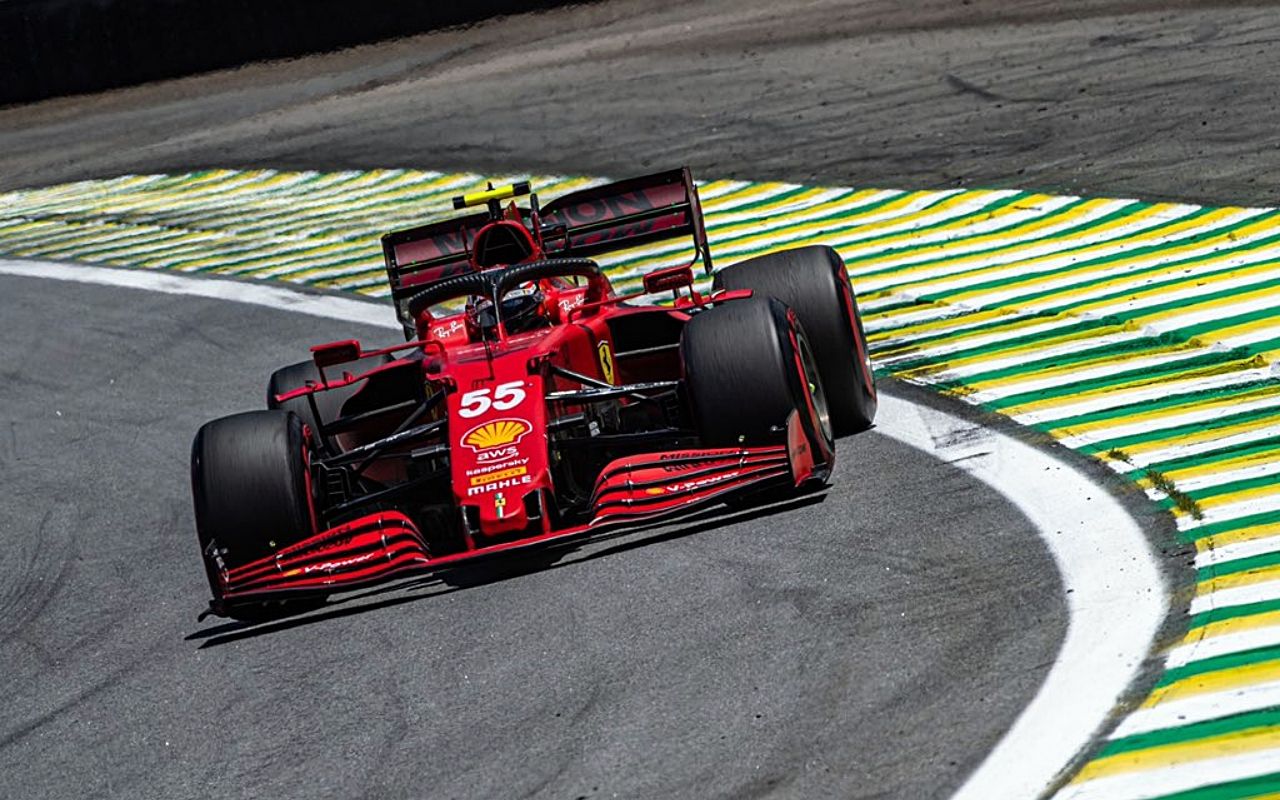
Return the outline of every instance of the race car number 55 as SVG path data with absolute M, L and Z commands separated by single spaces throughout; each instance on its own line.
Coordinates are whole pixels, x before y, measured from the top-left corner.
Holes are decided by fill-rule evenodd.
M 513 409 L 524 401 L 526 397 L 522 380 L 498 385 L 493 389 L 482 389 L 463 393 L 461 400 L 461 407 L 458 412 L 461 417 L 470 418 L 484 414 L 491 408 L 501 411 Z

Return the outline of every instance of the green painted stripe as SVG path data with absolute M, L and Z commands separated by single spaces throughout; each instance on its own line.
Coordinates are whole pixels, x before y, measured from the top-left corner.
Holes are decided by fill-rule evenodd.
M 1134 215 L 1150 205 L 1135 202 L 1101 216 L 1051 233 L 1022 238 L 1005 244 L 952 254 L 944 252 L 952 245 L 969 241 L 970 236 L 955 243 L 951 241 L 922 244 L 909 244 L 875 253 L 850 256 L 845 262 L 855 274 L 855 280 L 880 277 L 927 266 L 939 266 L 958 260 L 1016 252 L 1032 246 L 1062 241 Z M 856 266 L 869 260 L 905 255 L 915 252 L 924 252 L 931 249 L 940 249 L 937 257 L 865 271 L 857 271 Z M 1068 215 L 1088 201 L 1080 198 L 1049 213 L 1028 221 L 1020 221 L 1013 229 L 1031 224 L 1042 225 L 1045 220 Z M 985 231 L 975 236 L 999 235 L 1007 229 Z
M 1166 440 L 1175 442 L 1183 435 L 1274 417 L 1277 412 L 1273 409 L 1256 409 L 1250 411 L 1228 414 L 1212 420 L 1182 425 L 1091 442 L 1080 447 L 1081 451 L 1092 454 L 1102 453 L 1112 449 L 1122 449 L 1134 445 Z
M 1280 454 L 1280 435 L 1238 444 L 1219 449 L 1159 462 L 1153 462 L 1145 468 L 1128 473 L 1131 478 L 1137 481 L 1149 468 L 1165 473 L 1183 469 L 1207 466 L 1223 461 L 1242 457 L 1272 453 Z
M 1183 531 L 1178 535 L 1188 542 L 1194 542 L 1212 536 L 1257 526 L 1280 523 L 1280 511 L 1267 511 L 1220 522 L 1207 524 Z
M 1237 618 L 1246 617 L 1280 610 L 1280 599 L 1267 601 L 1223 607 L 1200 613 L 1192 616 L 1189 622 L 1189 630 L 1194 630 L 1209 624 Z M 1214 567 L 1208 567 L 1197 571 L 1199 575 L 1203 575 L 1206 571 L 1212 571 Z
M 1102 238 L 1091 238 L 1088 234 L 1111 223 L 1123 220 L 1149 208 L 1149 204 L 1139 203 L 1069 229 L 1032 240 L 1034 244 L 1062 243 L 1063 247 L 1050 252 L 999 263 L 999 268 L 1011 268 L 1024 261 L 1059 257 L 1094 249 L 1120 246 L 1133 241 L 1147 239 L 1170 227 L 1198 219 L 1210 213 L 1212 209 L 1195 209 L 1171 219 L 1152 218 L 1149 225 L 1143 225 L 1135 230 L 1124 230 L 1123 225 L 1101 232 Z M 986 269 L 989 265 L 979 261 L 970 268 L 953 271 L 943 276 L 908 278 L 893 285 L 894 291 L 925 285 L 940 280 L 953 280 L 961 276 Z M 938 258 L 880 270 L 878 276 L 890 275 L 903 269 L 914 270 L 931 267 L 941 267 L 953 261 L 971 257 L 966 254 L 940 254 Z M 1016 253 L 1027 248 L 1019 241 L 982 254 L 992 258 L 1000 253 Z M 1075 241 L 1081 235 L 1089 238 L 1084 241 Z M 859 278 L 878 273 L 860 273 Z
M 1264 709 L 1251 711 L 1220 718 L 1110 740 L 1099 752 L 1097 758 L 1103 758 L 1168 745 L 1186 743 L 1226 734 L 1235 733 L 1280 725 L 1280 707 L 1269 707 Z
M 1119 327 L 1131 316 L 1144 317 L 1175 311 L 1190 313 L 1198 306 L 1233 298 L 1244 293 L 1280 287 L 1280 277 L 1260 276 L 1256 283 L 1145 306 L 1126 316 L 1113 313 L 1077 323 L 1065 325 L 1061 328 L 1027 335 L 1018 335 L 1016 329 L 1008 338 L 967 348 L 959 348 L 934 357 L 924 353 L 911 362 L 894 363 L 895 369 L 901 370 L 963 358 L 974 358 L 986 355 L 996 356 L 1005 351 L 1037 342 L 1046 342 L 1070 336 L 1088 328 L 1078 327 L 1090 322 L 1093 328 L 1109 325 Z M 1249 315 L 1222 318 L 1209 323 L 1169 330 L 1165 334 L 1187 339 L 1208 334 L 1229 325 L 1275 316 L 1275 309 L 1264 309 Z M 1189 282 L 1185 276 L 1177 276 L 1168 280 L 1144 285 L 1140 291 L 1129 288 L 1103 295 L 1094 295 L 1069 305 L 1076 306 L 1123 298 L 1133 299 L 1140 295 L 1150 295 L 1172 286 Z M 1045 317 L 1068 313 L 1069 307 L 1061 307 L 1044 311 Z M 974 332 L 965 330 L 952 338 L 961 340 L 972 337 Z M 1240 266 L 1225 268 L 1220 272 L 1239 272 Z M 1199 281 L 1211 281 L 1212 275 L 1196 276 Z M 992 328 L 1007 325 L 1006 320 L 993 323 Z M 919 342 L 914 341 L 907 348 L 920 347 Z M 1279 259 L 1273 262 L 1261 262 L 1280 264 Z
M 1234 348 L 1224 352 L 1209 352 L 1159 365 L 1141 365 L 1106 376 L 1066 382 L 1051 387 L 1014 394 L 984 403 L 988 407 L 997 410 L 1038 400 L 1045 400 L 1066 397 L 1079 393 L 1112 387 L 1141 380 L 1152 383 L 1161 378 L 1170 378 L 1210 370 L 1219 371 L 1222 366 L 1239 362 L 1244 365 L 1253 355 L 1247 348 Z M 975 379 L 938 381 L 940 387 L 950 390 L 962 389 Z M 1017 377 L 1022 373 L 1001 371 L 997 373 L 1009 377 Z
M 1161 688 L 1193 677 L 1271 662 L 1280 663 L 1280 645 L 1247 650 L 1190 662 L 1186 665 L 1166 670 L 1157 682 L 1156 687 Z
M 1118 406 L 1056 419 L 1044 425 L 1049 429 L 1068 428 L 1163 410 L 1186 406 L 1190 411 L 1195 406 L 1255 392 L 1270 386 L 1280 387 L 1280 379 L 1265 378 L 1254 381 L 1207 389 L 1199 389 L 1160 396 Z M 1199 461 L 1204 455 L 1191 457 Z
M 1121 252 L 1107 254 L 1047 270 L 1011 275 L 932 293 L 926 292 L 917 295 L 917 301 L 943 303 L 956 294 L 998 290 L 1028 284 L 1026 293 L 982 304 L 982 310 L 995 310 L 1075 291 L 1096 281 L 1092 276 L 1082 276 L 1078 282 L 1069 285 L 1037 290 L 1036 285 L 1058 277 L 1160 254 L 1171 246 L 1184 247 L 1200 244 L 1208 240 L 1228 236 L 1241 228 L 1267 220 L 1274 220 L 1278 212 L 1271 212 L 1264 215 L 1205 230 L 1194 231 L 1172 243 L 1159 243 L 1138 247 Z M 1178 258 L 1158 264 L 1125 271 L 1125 276 L 1145 274 L 1154 271 L 1164 271 L 1230 255 L 1261 249 L 1280 242 L 1280 233 L 1257 240 L 1241 243 L 1209 253 Z
M 973 384 L 1019 376 L 1033 379 L 1037 373 L 1092 361 L 1104 360 L 1110 357 L 1136 356 L 1143 353 L 1174 352 L 1186 345 L 1186 339 L 1172 332 L 1156 336 L 1134 335 L 1131 339 L 1088 346 L 1089 339 L 1077 340 L 1080 347 L 1077 351 L 1060 353 L 1040 358 L 1033 357 L 1029 354 L 1017 365 L 967 374 L 963 379 L 965 383 Z M 920 358 L 915 366 L 895 364 L 895 371 L 908 374 L 920 369 L 946 370 L 951 361 L 971 357 L 966 355 L 949 354 L 939 359 Z M 1092 329 L 1101 333 L 1119 333 L 1124 320 L 1116 318 L 1102 318 L 1095 324 L 1081 323 L 1081 330 Z M 993 345 L 981 348 L 979 355 L 999 356 L 1006 348 Z M 1020 337 L 1023 346 L 1039 342 L 1048 346 L 1043 336 Z
M 1200 582 L 1206 581 L 1215 577 L 1236 574 L 1280 565 L 1280 551 L 1276 551 L 1216 564 L 1209 565 L 1196 570 L 1196 580 Z M 1274 483 L 1277 477 L 1269 475 L 1269 482 Z

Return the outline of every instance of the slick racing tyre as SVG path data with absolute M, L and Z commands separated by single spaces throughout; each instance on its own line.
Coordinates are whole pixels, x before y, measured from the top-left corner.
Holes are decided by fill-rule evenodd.
M 197 432 L 192 449 L 192 478 L 197 534 L 214 598 L 220 599 L 220 587 L 217 577 L 222 570 L 242 566 L 316 533 L 316 521 L 310 483 L 307 434 L 300 416 L 282 409 L 243 413 L 208 422 Z M 264 605 L 257 603 L 229 611 L 231 616 L 242 619 L 261 618 Z
M 810 438 L 831 445 L 832 436 L 823 383 L 801 321 L 776 298 L 753 298 L 732 302 L 695 315 L 684 328 L 680 344 L 686 386 L 696 427 L 706 447 L 756 446 L 786 443 L 786 422 L 793 411 L 798 412 Z
M 818 245 L 798 248 L 753 258 L 733 265 L 716 273 L 713 284 L 715 290 L 752 290 L 756 295 L 774 297 L 796 311 L 807 333 L 826 391 L 835 431 L 839 435 L 847 435 L 867 429 L 872 425 L 877 410 L 877 394 L 857 304 L 841 257 L 830 247 Z
M 278 369 L 270 376 L 267 389 L 267 408 L 293 411 L 312 432 L 319 432 L 319 421 L 329 422 L 340 416 L 342 405 L 359 390 L 359 385 L 320 392 L 315 395 L 316 407 L 319 412 L 319 420 L 313 412 L 311 402 L 305 397 L 294 398 L 283 402 L 276 401 L 276 396 L 305 386 L 309 382 L 321 382 L 320 372 L 313 361 L 305 361 Z M 354 369 L 353 365 L 339 365 L 326 370 L 331 380 L 342 375 L 344 369 Z

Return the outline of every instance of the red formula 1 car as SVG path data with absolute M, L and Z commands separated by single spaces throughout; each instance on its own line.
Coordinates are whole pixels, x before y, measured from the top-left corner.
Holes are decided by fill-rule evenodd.
M 484 212 L 386 235 L 383 244 L 393 300 L 409 342 L 373 351 L 347 340 L 312 347 L 313 359 L 278 370 L 268 382 L 267 408 L 208 422 L 195 437 L 192 459 L 194 515 L 216 614 L 249 620 L 320 600 L 330 594 L 503 551 L 562 542 L 616 526 L 653 521 L 766 489 L 797 489 L 827 481 L 834 465 L 834 435 L 869 428 L 876 410 L 876 392 L 857 307 L 841 258 L 830 248 L 815 245 L 758 257 L 717 272 L 710 295 L 695 291 L 693 266 L 712 271 L 696 188 L 685 168 L 575 192 L 540 208 L 526 183 L 456 198 L 455 207 L 486 206 Z M 672 305 L 651 305 L 615 293 L 592 255 L 677 237 L 692 237 L 690 262 L 644 275 L 645 294 L 673 293 Z M 528 194 L 528 207 L 502 201 Z

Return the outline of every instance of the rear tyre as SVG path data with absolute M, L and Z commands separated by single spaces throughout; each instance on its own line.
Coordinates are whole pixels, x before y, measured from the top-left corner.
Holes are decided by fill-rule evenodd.
M 303 422 L 296 413 L 278 409 L 243 413 L 206 423 L 197 433 L 192 448 L 192 477 L 197 533 L 210 585 L 215 598 L 219 598 L 220 589 L 217 577 L 221 570 L 242 566 L 316 533 L 316 522 L 310 488 L 308 442 Z M 257 621 L 265 615 L 297 610 L 295 605 L 252 603 L 227 610 L 234 618 Z
M 694 421 L 704 444 L 710 447 L 756 446 L 785 443 L 787 418 L 797 410 L 808 434 L 831 444 L 831 432 L 823 387 L 805 331 L 799 319 L 777 300 L 766 297 L 733 302 L 696 314 L 682 332 L 681 349 L 685 381 Z
M 875 384 L 857 305 L 842 258 L 830 247 L 818 245 L 798 248 L 762 256 L 732 265 L 716 273 L 712 287 L 717 290 L 750 289 L 758 295 L 774 297 L 796 311 L 807 333 L 826 391 L 836 434 L 847 435 L 864 430 L 872 426 L 878 405 Z
M 340 416 L 343 404 L 359 390 L 359 385 L 323 391 L 314 395 L 319 419 L 313 411 L 311 403 L 305 396 L 280 402 L 276 400 L 276 396 L 305 386 L 310 382 L 321 382 L 321 374 L 313 361 L 305 361 L 278 369 L 269 378 L 267 390 L 267 408 L 294 412 L 314 434 L 318 437 L 321 422 L 329 423 Z M 355 361 L 350 364 L 339 365 L 326 369 L 331 380 L 342 375 L 344 369 L 354 370 Z

